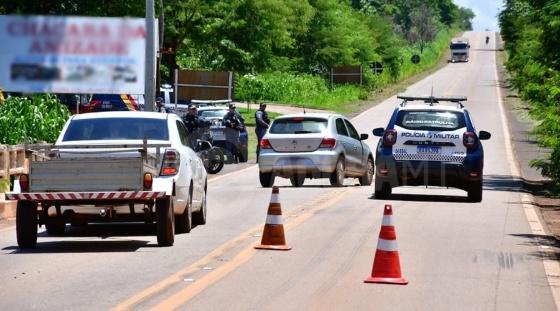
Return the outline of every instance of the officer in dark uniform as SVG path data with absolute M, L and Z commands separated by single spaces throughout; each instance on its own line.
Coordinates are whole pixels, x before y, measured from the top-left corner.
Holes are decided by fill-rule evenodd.
M 227 156 L 238 157 L 240 152 L 239 148 L 240 142 L 240 132 L 244 127 L 244 120 L 240 113 L 236 111 L 236 107 L 233 103 L 228 105 L 229 110 L 223 118 L 222 123 L 225 127 L 226 145 L 226 149 L 229 155 Z
M 197 114 L 197 110 L 195 105 L 190 105 L 187 113 L 182 120 L 186 127 L 191 141 L 194 146 L 196 146 L 196 141 L 201 138 L 201 133 L 200 129 L 204 128 L 209 126 L 209 123 L 203 118 L 199 118 Z
M 255 113 L 255 117 L 256 123 L 255 132 L 258 140 L 257 144 L 256 155 L 256 161 L 258 164 L 258 160 L 260 149 L 260 144 L 261 140 L 265 134 L 270 124 L 270 120 L 266 111 L 265 112 L 267 105 L 264 103 L 260 103 L 259 108 Z

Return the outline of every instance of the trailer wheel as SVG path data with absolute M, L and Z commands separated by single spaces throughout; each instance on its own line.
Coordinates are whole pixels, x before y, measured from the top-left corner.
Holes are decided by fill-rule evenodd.
M 174 242 L 174 217 L 172 203 L 170 196 L 165 198 L 159 199 L 156 200 L 157 228 L 157 240 L 159 246 L 172 246 Z
M 18 248 L 35 248 L 37 241 L 38 224 L 37 217 L 37 204 L 29 201 L 24 200 L 20 200 L 17 204 L 16 213 L 16 229 Z

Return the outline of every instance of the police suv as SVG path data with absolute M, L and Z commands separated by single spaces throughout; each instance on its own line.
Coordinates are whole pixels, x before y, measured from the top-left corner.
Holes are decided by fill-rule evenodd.
M 483 166 L 483 148 L 480 141 L 490 139 L 491 133 L 484 131 L 476 132 L 468 111 L 463 104 L 467 99 L 466 97 L 440 97 L 428 96 L 424 97 L 404 96 L 397 96 L 403 101 L 394 111 L 386 128 L 377 128 L 373 130 L 373 135 L 381 137 L 377 146 L 376 157 L 375 192 L 375 198 L 388 198 L 391 194 L 393 188 L 400 186 L 413 186 L 426 185 L 448 187 L 454 187 L 467 191 L 469 202 L 480 202 L 482 198 Z

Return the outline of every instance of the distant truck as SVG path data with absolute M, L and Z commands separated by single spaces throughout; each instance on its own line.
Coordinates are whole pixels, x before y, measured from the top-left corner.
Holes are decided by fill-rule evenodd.
M 450 49 L 450 60 L 452 63 L 460 61 L 464 62 L 468 62 L 469 60 L 469 55 L 470 45 L 468 39 L 464 38 L 455 38 L 451 40 Z

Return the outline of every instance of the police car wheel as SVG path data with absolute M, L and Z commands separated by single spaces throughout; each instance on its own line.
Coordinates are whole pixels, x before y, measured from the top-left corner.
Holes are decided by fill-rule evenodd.
M 481 202 L 482 200 L 482 181 L 477 181 L 479 182 L 474 182 L 469 185 L 469 189 L 467 190 L 468 196 L 468 200 L 471 202 Z
M 380 190 L 377 190 L 376 189 L 374 194 L 375 198 L 380 199 L 385 199 L 389 198 L 392 192 L 392 189 L 389 183 L 383 183 Z M 377 189 L 377 185 L 376 188 Z

